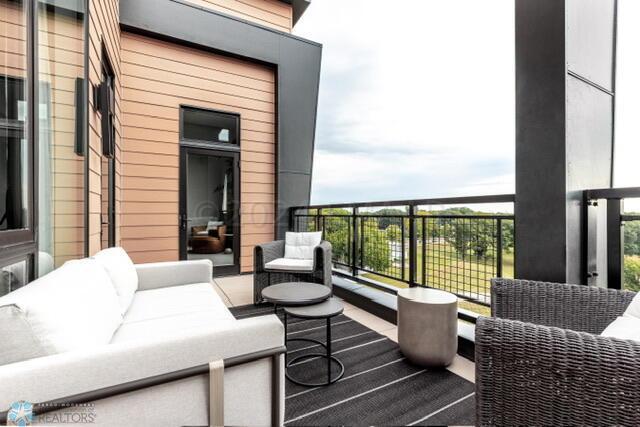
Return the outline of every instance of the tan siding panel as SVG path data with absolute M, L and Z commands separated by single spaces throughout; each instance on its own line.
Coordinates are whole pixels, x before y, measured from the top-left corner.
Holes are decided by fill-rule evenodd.
M 275 192 L 275 74 L 273 69 L 242 61 L 123 32 L 122 37 L 122 81 L 123 87 L 122 108 L 123 160 L 122 171 L 122 243 L 137 263 L 178 259 L 179 240 L 178 213 L 179 185 L 179 105 L 188 105 L 238 113 L 241 117 L 241 195 L 243 202 L 241 208 L 241 243 L 242 271 L 250 271 L 252 245 L 257 241 L 273 240 Z

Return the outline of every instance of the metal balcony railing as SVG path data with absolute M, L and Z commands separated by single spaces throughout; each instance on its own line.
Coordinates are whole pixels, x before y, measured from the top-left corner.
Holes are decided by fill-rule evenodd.
M 464 300 L 460 307 L 487 314 L 490 303 L 490 279 L 496 277 L 513 277 L 514 255 L 514 214 L 482 212 L 490 204 L 492 211 L 512 211 L 514 195 L 491 196 L 340 204 L 299 207 L 291 209 L 290 228 L 295 231 L 322 231 L 324 239 L 332 243 L 335 273 L 349 276 L 370 286 L 392 293 L 403 287 L 422 286 L 440 289 L 454 293 Z

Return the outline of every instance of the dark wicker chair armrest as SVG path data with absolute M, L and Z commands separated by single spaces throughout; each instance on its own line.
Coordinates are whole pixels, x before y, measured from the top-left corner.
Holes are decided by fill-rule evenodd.
M 332 286 L 332 244 L 327 241 L 323 241 L 314 249 L 314 271 L 321 271 L 322 279 L 325 285 L 331 288 Z
M 284 257 L 285 249 L 285 242 L 281 240 L 267 243 L 256 245 L 254 249 L 254 271 L 259 272 L 264 271 L 264 265 L 276 259 Z
M 624 312 L 635 295 L 633 292 L 584 286 L 532 281 L 507 279 L 493 279 L 491 288 L 492 300 L 492 315 L 499 318 L 517 320 L 530 323 L 599 334 L 614 320 Z
M 637 425 L 640 420 L 640 343 L 603 337 L 587 333 L 496 318 L 479 318 L 476 327 L 476 385 L 477 425 Z

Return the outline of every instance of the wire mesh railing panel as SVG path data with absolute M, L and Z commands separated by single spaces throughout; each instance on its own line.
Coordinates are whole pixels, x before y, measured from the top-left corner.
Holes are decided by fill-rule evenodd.
M 623 224 L 623 248 L 624 246 L 622 285 L 624 289 L 636 292 L 640 292 L 640 219 L 636 220 L 626 220 Z
M 342 266 L 347 267 L 351 266 L 352 262 L 353 244 L 353 218 L 349 216 L 322 216 L 322 223 L 324 235 L 324 239 L 332 244 L 333 262 Z
M 360 269 L 401 281 L 406 280 L 407 233 L 404 218 L 400 217 L 376 216 L 360 216 L 358 220 L 359 228 L 359 265 Z

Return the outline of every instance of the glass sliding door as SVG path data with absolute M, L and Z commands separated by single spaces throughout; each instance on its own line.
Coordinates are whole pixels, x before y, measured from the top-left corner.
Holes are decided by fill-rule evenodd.
M 180 214 L 181 224 L 181 258 L 190 260 L 201 259 L 211 259 L 216 274 L 239 274 L 239 237 L 238 202 L 239 192 L 238 153 L 187 147 L 182 147 L 181 152 Z

